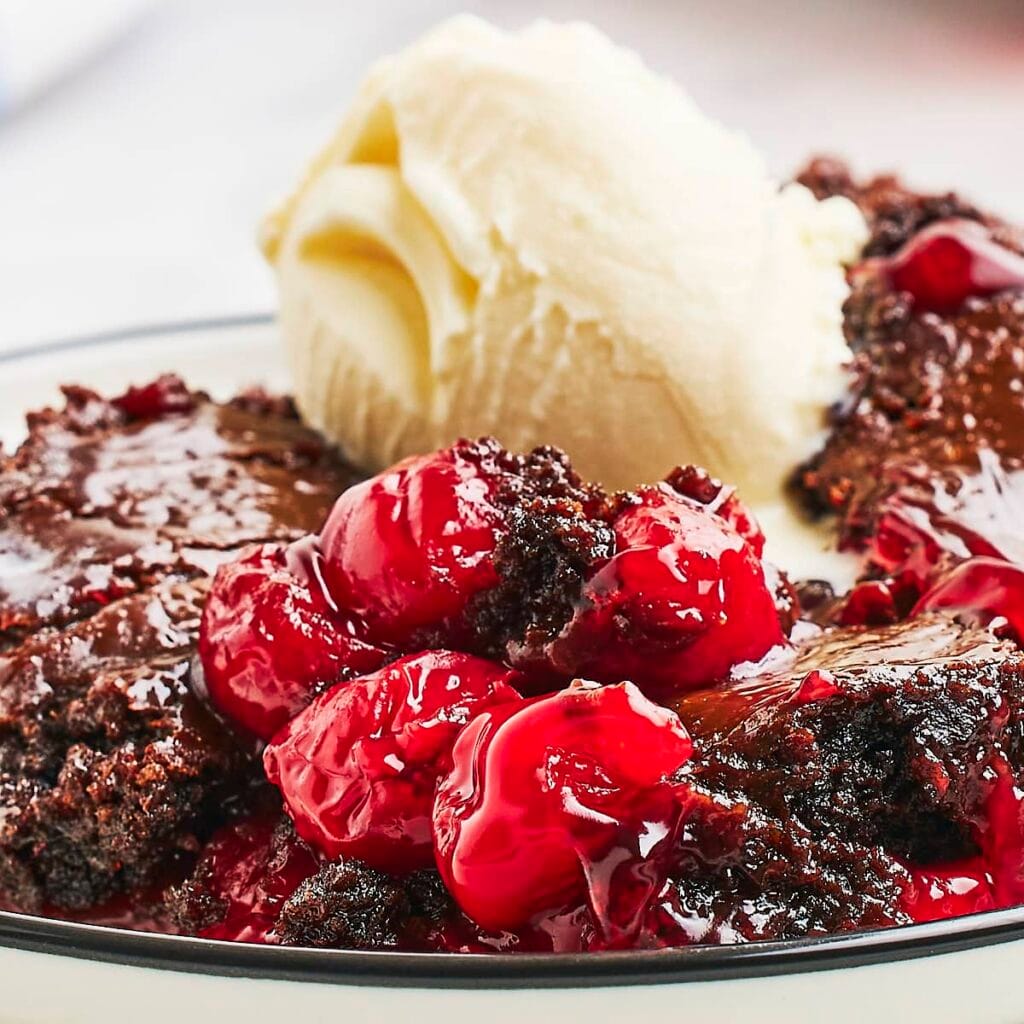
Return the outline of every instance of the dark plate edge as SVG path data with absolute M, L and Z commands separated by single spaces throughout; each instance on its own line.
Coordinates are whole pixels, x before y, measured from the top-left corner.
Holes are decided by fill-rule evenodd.
M 619 986 L 759 978 L 896 962 L 1024 940 L 1024 906 L 908 927 L 782 942 L 594 954 L 496 955 L 423 954 L 282 948 L 149 934 L 0 912 L 0 947 L 93 961 L 192 974 L 385 987 L 500 989 Z M 273 313 L 253 313 L 149 324 L 57 340 L 0 351 L 0 365 L 47 354 L 130 340 L 206 330 L 230 329 L 272 323 Z
M 580 954 L 461 954 L 403 953 L 283 948 L 135 932 L 0 912 L 0 947 L 106 963 L 200 975 L 399 988 L 498 989 L 569 988 L 690 983 L 771 977 L 894 963 L 1024 940 L 1024 907 L 920 925 L 799 940 L 731 946 L 699 946 L 665 950 Z

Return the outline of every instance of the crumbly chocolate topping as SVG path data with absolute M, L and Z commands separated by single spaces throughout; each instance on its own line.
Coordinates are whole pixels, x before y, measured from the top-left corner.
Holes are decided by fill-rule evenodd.
M 454 905 L 438 874 L 431 871 L 420 871 L 402 879 L 383 874 L 356 860 L 340 860 L 325 865 L 321 870 L 301 884 L 283 906 L 277 920 L 276 933 L 282 945 L 359 949 L 409 947 L 423 944 L 430 932 L 454 913 Z
M 544 446 L 522 456 L 501 451 L 502 486 L 496 499 L 506 510 L 507 531 L 498 544 L 494 558 L 499 584 L 477 597 L 469 614 L 480 652 L 501 659 L 512 646 L 519 650 L 538 648 L 556 636 L 573 614 L 584 580 L 596 565 L 613 555 L 615 543 L 612 525 L 616 500 L 597 485 L 583 483 L 561 450 Z

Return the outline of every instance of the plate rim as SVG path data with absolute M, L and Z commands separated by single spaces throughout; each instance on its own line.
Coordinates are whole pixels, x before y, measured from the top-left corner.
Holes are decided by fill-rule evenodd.
M 1024 906 L 922 924 L 793 940 L 726 946 L 695 946 L 658 950 L 555 954 L 500 953 L 454 954 L 292 948 L 246 944 L 142 932 L 0 911 L 0 948 L 192 974 L 355 985 L 471 989 L 574 988 L 751 979 L 899 962 L 1024 940 Z M 22 362 L 63 352 L 136 339 L 269 325 L 275 318 L 272 313 L 262 312 L 142 324 L 25 345 L 0 352 L 0 364 Z
M 149 339 L 164 335 L 222 330 L 269 325 L 277 319 L 273 312 L 256 312 L 192 318 L 169 321 L 155 321 L 22 344 L 9 348 L 0 348 L 0 364 L 27 361 L 52 354 L 135 339 Z

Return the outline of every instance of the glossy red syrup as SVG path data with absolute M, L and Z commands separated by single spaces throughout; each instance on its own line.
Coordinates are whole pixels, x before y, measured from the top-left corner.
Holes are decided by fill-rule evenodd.
M 956 613 L 962 619 L 976 625 L 993 627 L 1003 635 L 1010 635 L 1019 642 L 1024 638 L 1024 567 L 992 558 L 976 557 L 959 564 L 941 576 L 914 606 L 913 614 L 942 610 Z
M 992 787 L 985 805 L 985 812 L 979 824 L 978 844 L 993 881 L 992 887 L 997 906 L 1012 906 L 1024 902 L 1024 795 L 1006 762 L 998 758 L 986 771 Z
M 1018 572 L 998 565 L 1024 565 L 1024 546 L 1019 525 L 1024 522 L 1024 472 L 1005 468 L 998 454 L 988 449 L 979 450 L 977 469 L 949 470 L 933 477 L 920 465 L 902 468 L 899 485 L 882 505 L 875 531 L 868 544 L 865 556 L 872 571 L 884 578 L 858 584 L 849 595 L 839 616 L 843 625 L 877 625 L 895 621 L 908 613 L 943 608 L 976 611 L 970 621 L 984 625 L 998 614 L 1015 615 Z M 1004 612 L 996 611 L 994 603 L 1002 605 Z M 969 561 L 972 568 L 960 568 Z
M 992 878 L 984 862 L 980 857 L 958 863 L 922 869 L 911 870 L 911 884 L 904 897 L 904 907 L 918 924 L 995 909 L 998 905 L 993 890 Z
M 305 844 L 295 836 L 275 837 L 276 817 L 258 817 L 241 821 L 220 830 L 205 848 L 200 863 L 210 895 L 227 907 L 222 921 L 203 930 L 200 935 L 205 938 L 254 943 L 273 941 L 272 931 L 282 905 L 304 880 L 317 871 L 318 861 Z

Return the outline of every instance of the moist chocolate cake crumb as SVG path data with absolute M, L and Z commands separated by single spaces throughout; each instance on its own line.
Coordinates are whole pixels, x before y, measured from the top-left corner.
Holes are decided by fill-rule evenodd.
M 118 891 L 145 885 L 193 855 L 202 839 L 222 820 L 232 800 L 261 778 L 257 761 L 191 693 L 190 674 L 204 583 L 170 584 L 117 601 L 94 616 L 63 631 L 46 630 L 0 658 L 0 881 L 6 896 L 24 910 L 38 910 L 44 903 L 68 910 L 100 904 Z
M 910 879 L 909 872 L 878 847 L 861 846 L 827 834 L 815 834 L 793 817 L 775 817 L 744 794 L 700 793 L 701 798 L 694 808 L 680 847 L 677 865 L 661 902 L 661 912 L 681 926 L 691 942 L 732 944 L 738 942 L 778 940 L 911 923 L 911 917 L 901 904 Z
M 677 709 L 696 741 L 698 753 L 679 775 L 693 787 L 692 803 L 663 913 L 682 922 L 697 941 L 727 942 L 778 939 L 908 923 L 909 867 L 954 862 L 976 853 L 992 778 L 987 769 L 1013 745 L 1014 724 L 1007 707 L 1019 705 L 1024 684 L 1024 659 L 1014 646 L 934 615 L 879 630 L 835 630 L 807 643 L 794 664 L 764 676 L 735 681 L 682 698 Z M 1019 773 L 1024 765 L 1016 754 L 1011 767 Z
M 451 915 L 453 904 L 436 872 L 427 871 L 417 872 L 404 879 L 397 879 L 379 872 L 356 860 L 340 860 L 325 865 L 314 875 L 305 881 L 284 904 L 278 917 L 276 933 L 282 945 L 356 949 L 393 948 L 400 943 L 405 947 L 424 940 L 428 932 Z
M 493 559 L 500 583 L 475 598 L 469 616 L 480 653 L 501 659 L 512 648 L 523 650 L 542 645 L 555 637 L 572 615 L 584 580 L 593 567 L 613 554 L 615 541 L 611 525 L 616 501 L 598 486 L 583 483 L 563 452 L 551 447 L 540 447 L 523 456 L 501 451 L 502 485 L 496 501 L 506 508 L 506 532 L 498 542 Z
M 595 565 L 614 554 L 614 531 L 605 521 L 587 517 L 578 503 L 568 499 L 534 499 L 523 507 L 510 508 L 507 519 L 508 531 L 497 544 L 494 559 L 500 582 L 475 600 L 473 612 L 474 624 L 483 652 L 501 659 L 511 647 L 520 650 L 539 648 L 556 637 L 572 615 L 586 577 Z
M 794 665 L 777 674 L 733 682 L 683 698 L 677 708 L 703 753 L 689 770 L 709 792 L 742 793 L 770 815 L 796 829 L 865 847 L 884 846 L 887 852 L 924 865 L 973 855 L 984 812 L 983 797 L 991 783 L 989 768 L 1013 744 L 1009 707 L 1018 706 L 1024 693 L 1024 659 L 1015 646 L 941 616 L 922 617 L 882 629 L 851 629 L 828 632 L 805 646 Z

